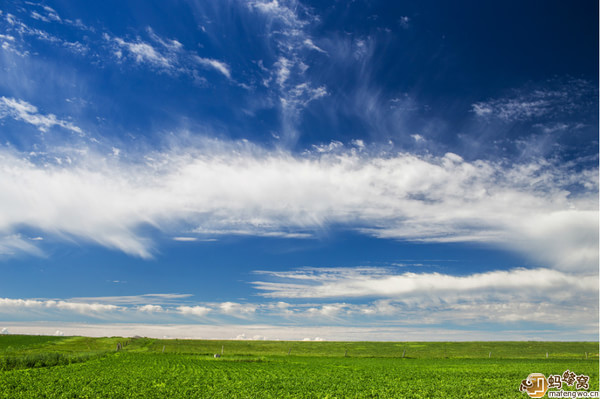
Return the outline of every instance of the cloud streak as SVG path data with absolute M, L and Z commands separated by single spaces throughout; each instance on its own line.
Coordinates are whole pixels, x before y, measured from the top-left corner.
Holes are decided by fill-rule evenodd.
M 248 3 L 250 10 L 254 11 L 265 20 L 267 29 L 267 37 L 274 47 L 273 56 L 276 60 L 270 69 L 266 69 L 268 76 L 263 79 L 263 84 L 272 91 L 272 96 L 278 101 L 281 120 L 282 137 L 284 144 L 294 146 L 299 136 L 298 126 L 302 111 L 312 102 L 328 95 L 327 87 L 323 84 L 315 83 L 307 72 L 311 65 L 306 54 L 313 51 L 327 56 L 327 52 L 314 43 L 309 33 L 309 26 L 318 21 L 318 17 L 312 14 L 309 9 L 296 1 L 263 1 L 259 0 Z
M 262 274 L 293 282 L 273 282 L 257 281 L 253 283 L 257 289 L 263 291 L 263 296 L 271 298 L 334 298 L 379 297 L 400 299 L 414 301 L 416 296 L 444 298 L 451 296 L 467 297 L 484 293 L 492 295 L 525 291 L 530 295 L 534 293 L 550 297 L 566 286 L 575 291 L 586 293 L 598 292 L 598 283 L 584 275 L 569 274 L 554 270 L 544 269 L 520 269 L 480 273 L 464 276 L 455 276 L 436 273 L 412 273 L 394 274 L 384 269 L 370 268 L 340 268 L 338 269 L 310 269 L 286 272 L 258 272 Z
M 224 62 L 213 59 L 196 56 L 194 58 L 198 64 L 206 67 L 211 68 L 223 74 L 226 78 L 231 79 L 231 74 L 230 67 Z
M 191 76 L 197 79 L 198 71 L 198 67 L 205 69 L 211 69 L 217 71 L 228 79 L 232 79 L 230 66 L 223 61 L 211 58 L 202 57 L 191 51 L 186 50 L 180 42 L 174 39 L 169 39 L 163 38 L 156 34 L 151 28 L 147 28 L 146 33 L 151 41 L 145 41 L 139 37 L 134 40 L 129 40 L 119 37 L 114 37 L 107 33 L 103 33 L 103 39 L 108 45 L 114 57 L 121 62 L 129 59 L 134 61 L 138 65 L 146 65 L 160 72 L 172 75 L 178 75 L 182 74 Z
M 567 273 L 546 269 L 524 269 L 502 270 L 458 276 L 438 273 L 398 273 L 392 269 L 367 267 L 354 268 L 309 268 L 285 272 L 257 272 L 272 281 L 254 281 L 254 286 L 268 298 L 297 302 L 302 300 L 321 301 L 300 305 L 280 302 L 275 306 L 281 316 L 291 320 L 303 319 L 333 324 L 363 322 L 373 325 L 381 322 L 402 325 L 441 325 L 456 324 L 473 326 L 483 323 L 495 323 L 506 324 L 527 322 L 566 327 L 595 329 L 598 325 L 598 302 L 589 298 L 598 298 L 598 287 L 597 274 Z M 339 302 L 344 299 L 349 302 Z
M 7 13 L 2 17 L 6 23 L 6 31 L 13 34 L 0 35 L 0 48 L 23 57 L 36 53 L 33 44 L 23 38 L 32 37 L 49 45 L 62 47 L 73 53 L 83 56 L 92 64 L 116 62 L 139 67 L 144 66 L 157 72 L 173 76 L 186 75 L 195 79 L 199 78 L 199 69 L 213 69 L 231 80 L 231 68 L 225 61 L 198 56 L 195 52 L 187 50 L 178 40 L 160 37 L 150 26 L 133 38 L 117 36 L 108 31 L 98 31 L 85 25 L 80 20 L 74 21 L 61 18 L 52 8 L 45 6 L 38 11 L 32 11 L 28 16 L 36 22 L 44 22 L 51 28 L 57 28 L 48 24 L 58 24 L 68 27 L 72 36 L 78 37 L 80 41 L 69 41 L 47 31 L 43 27 L 39 28 L 30 26 L 13 14 Z
M 20 226 L 29 226 L 47 234 L 94 242 L 141 257 L 151 257 L 154 245 L 143 233 L 143 226 L 151 226 L 173 237 L 189 237 L 192 230 L 201 238 L 216 234 L 247 234 L 259 236 L 306 237 L 333 223 L 381 238 L 430 242 L 483 242 L 522 252 L 548 267 L 563 269 L 596 270 L 598 258 L 597 170 L 574 171 L 567 166 L 541 161 L 510 165 L 485 161 L 466 162 L 457 155 L 449 153 L 441 157 L 419 156 L 403 153 L 375 153 L 339 145 L 296 155 L 278 150 L 268 150 L 243 142 L 204 140 L 192 146 L 176 146 L 164 151 L 131 156 L 109 157 L 85 148 L 67 164 L 39 163 L 28 155 L 4 149 L 0 149 L 0 174 L 4 187 L 0 197 L 0 230 L 6 237 L 18 233 Z
M 547 269 L 524 269 L 500 270 L 459 276 L 437 273 L 398 273 L 394 269 L 365 267 L 353 268 L 308 268 L 284 272 L 257 272 L 269 280 L 256 281 L 252 284 L 267 298 L 293 301 L 333 299 L 337 302 L 308 305 L 299 313 L 297 306 L 279 306 L 288 315 L 338 323 L 350 320 L 362 320 L 372 324 L 383 320 L 402 325 L 409 324 L 459 324 L 532 322 L 560 326 L 569 325 L 590 328 L 598 328 L 598 311 L 597 302 L 588 299 L 598 297 L 598 286 L 597 273 L 568 273 Z M 373 302 L 362 303 L 369 297 Z M 342 298 L 351 302 L 339 302 Z
M 55 310 L 64 311 L 86 315 L 96 316 L 103 313 L 116 311 L 120 309 L 119 307 L 111 304 L 91 303 L 83 303 L 58 300 L 45 300 L 23 299 L 18 299 L 0 298 L 0 311 L 11 313 L 20 309 L 25 310 L 32 310 L 36 311 L 45 310 Z
M 376 268 L 343 268 L 339 269 L 305 269 L 289 272 L 266 273 L 295 283 L 256 283 L 258 289 L 269 292 L 275 301 L 254 303 L 250 302 L 193 302 L 189 296 L 178 294 L 159 294 L 128 297 L 111 297 L 56 299 L 22 299 L 0 298 L 0 314 L 5 321 L 83 321 L 151 323 L 174 326 L 192 322 L 216 326 L 226 325 L 232 321 L 249 325 L 260 323 L 273 326 L 311 326 L 318 328 L 331 325 L 412 328 L 419 326 L 440 326 L 475 331 L 493 325 L 496 331 L 524 331 L 528 328 L 518 323 L 537 324 L 559 335 L 563 330 L 582 335 L 598 329 L 598 303 L 588 299 L 598 296 L 597 280 L 590 277 L 559 272 L 545 269 L 496 271 L 458 277 L 440 274 L 395 274 L 388 269 Z M 340 301 L 344 298 L 356 298 L 361 295 L 372 299 L 368 301 Z M 288 302 L 277 300 L 281 297 L 287 298 Z
M 339 326 L 308 327 L 298 326 L 283 326 L 263 324 L 245 325 L 236 324 L 212 325 L 185 324 L 179 325 L 164 325 L 120 323 L 116 324 L 70 323 L 5 323 L 8 327 L 4 327 L 0 333 L 52 335 L 58 330 L 69 336 L 93 336 L 97 337 L 110 336 L 140 336 L 160 338 L 215 339 L 249 339 L 292 340 L 372 341 L 479 341 L 492 340 L 545 340 L 550 341 L 563 340 L 568 341 L 581 340 L 581 334 L 572 330 L 558 331 L 536 330 L 508 330 L 504 331 L 472 330 L 457 328 L 443 328 L 383 326 L 373 327 Z M 592 342 L 597 336 L 597 329 L 584 333 Z M 402 353 L 399 349 L 398 356 Z
M 597 89 L 587 81 L 579 79 L 568 79 L 564 82 L 549 81 L 545 88 L 513 90 L 512 94 L 502 97 L 479 102 L 472 104 L 472 111 L 478 118 L 491 119 L 498 119 L 505 122 L 528 121 L 542 118 L 565 117 L 583 108 L 591 108 L 597 93 Z
M 46 114 L 40 113 L 37 107 L 25 101 L 13 98 L 9 98 L 2 96 L 0 99 L 0 119 L 8 117 L 27 123 L 34 126 L 40 131 L 45 132 L 54 127 L 57 126 L 78 134 L 83 136 L 83 131 L 71 122 L 57 118 L 54 114 Z

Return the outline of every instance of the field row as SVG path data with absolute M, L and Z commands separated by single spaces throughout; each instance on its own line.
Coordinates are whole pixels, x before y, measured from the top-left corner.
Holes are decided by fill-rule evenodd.
M 52 367 L 0 372 L 0 398 L 7 398 L 187 398 L 338 398 L 355 397 L 408 398 L 523 398 L 524 394 L 518 391 L 519 383 L 532 372 L 551 374 L 561 373 L 567 369 L 590 376 L 591 387 L 598 387 L 597 362 L 581 360 L 497 360 L 441 359 L 436 360 L 372 358 L 284 357 L 263 358 L 237 357 L 216 359 L 207 356 L 129 352 L 119 352 L 83 363 Z
M 598 390 L 598 344 L 590 342 L 309 342 L 253 341 L 164 340 L 144 338 L 129 338 L 45 337 L 0 335 L 0 398 L 309 398 L 524 398 L 528 396 L 518 390 L 522 380 L 532 373 L 561 374 L 566 371 L 589 376 L 590 390 Z M 215 359 L 214 354 L 223 355 Z
M 125 351 L 136 351 L 160 353 L 201 354 L 209 355 L 222 352 L 227 355 L 276 356 L 284 355 L 297 356 L 370 357 L 410 358 L 417 359 L 442 359 L 446 358 L 497 359 L 598 359 L 598 343 L 590 342 L 306 342 L 272 341 L 232 341 L 136 338 L 137 339 L 115 337 L 109 338 L 67 337 L 45 337 L 8 335 L 0 337 L 0 355 L 29 354 L 56 352 L 67 354 L 79 355 L 92 352 L 97 353 L 116 350 L 119 343 Z

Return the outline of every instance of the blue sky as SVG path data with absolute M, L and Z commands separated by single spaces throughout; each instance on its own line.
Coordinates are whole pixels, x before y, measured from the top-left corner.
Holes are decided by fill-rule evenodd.
M 9 1 L 0 6 L 0 330 L 5 333 L 130 334 L 177 337 L 299 339 L 423 340 L 506 339 L 597 340 L 598 332 L 598 4 L 592 2 L 375 2 L 230 1 L 123 2 Z

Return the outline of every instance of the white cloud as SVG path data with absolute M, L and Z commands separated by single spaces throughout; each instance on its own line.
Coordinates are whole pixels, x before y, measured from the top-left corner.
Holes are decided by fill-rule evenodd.
M 260 336 L 278 340 L 293 340 L 300 341 L 310 336 L 330 341 L 476 341 L 499 340 L 544 340 L 548 341 L 565 340 L 569 341 L 586 340 L 594 341 L 598 337 L 597 328 L 583 333 L 571 328 L 558 331 L 552 329 L 545 330 L 512 329 L 502 330 L 451 328 L 444 327 L 384 326 L 369 327 L 345 326 L 284 326 L 264 324 L 258 325 L 205 325 L 193 324 L 169 325 L 120 323 L 116 324 L 70 323 L 61 323 L 56 325 L 46 323 L 10 323 L 11 331 L 16 334 L 49 334 L 58 329 L 69 335 L 100 337 L 113 336 L 141 336 L 157 338 L 172 337 L 195 339 L 221 339 L 228 337 L 235 339 L 236 335 L 251 336 Z
M 15 16 L 11 14 L 7 13 L 5 18 L 9 26 L 6 32 L 14 32 L 22 39 L 22 36 L 30 36 L 50 44 L 61 46 L 75 53 L 84 54 L 90 51 L 88 47 L 78 42 L 70 42 L 40 29 L 30 27 Z M 30 46 L 23 40 L 11 40 L 11 43 L 5 41 L 1 47 L 5 50 L 10 51 L 20 56 L 28 56 L 30 52 L 22 48 Z M 43 15 L 35 11 L 31 11 L 32 18 L 47 22 L 62 22 L 59 16 L 54 12 L 45 9 L 46 15 Z
M 46 5 L 43 6 L 44 11 L 46 11 L 47 15 L 48 18 L 55 21 L 60 22 L 62 21 L 60 17 L 54 9 Z
M 243 304 L 231 302 L 225 302 L 218 305 L 219 310 L 224 314 L 236 316 L 245 316 L 250 315 L 256 312 L 258 306 L 251 304 Z
M 426 139 L 422 136 L 419 134 L 414 134 L 410 136 L 414 139 L 415 142 L 420 143 L 426 141 Z
M 560 122 L 556 123 L 546 124 L 538 123 L 540 124 L 536 124 L 533 126 L 540 129 L 545 133 L 553 133 L 563 131 L 569 129 L 571 126 L 565 123 L 561 123 Z
M 405 29 L 408 29 L 410 26 L 410 18 L 406 16 L 402 16 L 399 21 L 400 26 Z
M 360 60 L 364 58 L 369 54 L 371 50 L 371 46 L 369 45 L 365 39 L 356 39 L 353 44 L 354 50 L 353 55 L 356 60 Z
M 209 313 L 210 313 L 212 309 L 207 307 L 201 306 L 179 306 L 178 308 L 177 306 L 177 311 L 184 315 L 189 315 L 201 317 L 205 316 Z
M 38 13 L 34 11 L 32 11 L 30 15 L 34 19 L 40 20 L 46 22 L 50 22 L 50 19 L 46 17 L 41 15 Z
M 1 44 L 0 46 L 4 51 L 11 52 L 21 57 L 25 57 L 25 56 L 29 55 L 28 51 L 17 48 L 17 47 L 21 47 L 17 43 L 14 36 L 8 35 L 0 34 L 0 38 Z
M 87 314 L 101 312 L 107 312 L 121 309 L 117 306 L 109 304 L 90 303 L 79 303 L 63 301 L 46 301 L 45 304 L 46 307 L 55 307 L 59 309 L 72 311 L 83 314 Z
M 71 298 L 70 301 L 88 303 L 104 303 L 122 305 L 140 305 L 138 308 L 149 303 L 156 305 L 157 304 L 174 304 L 193 296 L 190 294 L 174 294 L 171 293 L 167 294 L 148 294 L 128 296 L 118 296 L 96 297 L 83 297 Z
M 335 304 L 327 304 L 321 305 L 317 307 L 312 307 L 306 310 L 311 315 L 316 315 L 328 317 L 337 317 L 341 313 L 345 311 L 348 305 L 344 304 L 337 303 Z
M 30 16 L 35 19 L 48 23 L 53 22 L 62 22 L 62 20 L 55 10 L 48 6 L 41 6 L 40 11 L 44 13 L 44 16 L 36 11 L 31 11 Z
M 129 42 L 117 37 L 113 40 L 120 47 L 129 51 L 133 56 L 136 62 L 139 64 L 146 62 L 152 65 L 167 69 L 171 69 L 173 66 L 173 61 L 169 59 L 157 51 L 154 47 L 147 43 L 141 41 L 133 42 Z
M 301 232 L 291 232 L 272 230 L 278 227 L 264 220 L 258 220 L 254 219 L 248 224 L 250 224 L 249 228 L 244 229 L 234 228 L 229 228 L 223 225 L 219 230 L 207 229 L 200 227 L 194 230 L 194 232 L 203 235 L 220 235 L 243 236 L 265 237 L 280 238 L 289 238 L 304 239 L 313 237 L 313 233 Z M 211 238 L 207 238 L 205 239 L 199 239 L 196 241 L 209 242 L 217 241 L 217 239 Z
M 308 105 L 312 101 L 324 97 L 328 95 L 325 86 L 314 87 L 309 85 L 308 83 L 302 83 L 295 86 L 289 90 L 286 96 L 281 98 L 283 106 L 292 111 L 297 112 Z
M 269 1 L 259 0 L 248 2 L 249 6 L 259 11 L 270 18 L 271 20 L 275 20 L 281 23 L 286 27 L 298 30 L 309 23 L 298 16 L 298 10 L 302 8 L 301 4 L 294 0 L 282 0 L 284 1 L 273 0 Z M 299 34 L 299 32 L 291 31 L 286 34 Z
M 510 99 L 500 102 L 478 103 L 473 104 L 473 110 L 477 116 L 481 116 L 492 115 L 507 121 L 525 119 L 529 119 L 541 116 L 549 112 L 550 103 L 546 100 L 537 100 L 529 101 L 521 99 Z
M 598 326 L 598 273 L 585 274 L 567 273 L 546 269 L 522 269 L 495 271 L 459 276 L 436 273 L 399 273 L 383 268 L 364 267 L 360 268 L 309 268 L 286 272 L 259 272 L 272 280 L 253 282 L 256 288 L 263 291 L 263 296 L 271 298 L 315 299 L 368 298 L 382 298 L 364 303 L 331 302 L 277 307 L 288 311 L 285 318 L 323 324 L 334 322 L 338 324 L 361 323 L 367 325 L 376 325 L 379 321 L 401 325 L 445 325 L 449 324 L 474 325 L 480 323 L 521 323 L 526 322 L 582 328 L 593 328 Z M 273 305 L 270 312 L 277 313 Z
M 196 56 L 194 58 L 198 64 L 214 69 L 222 74 L 229 79 L 231 79 L 231 74 L 230 67 L 226 63 L 213 59 Z
M 278 61 L 274 64 L 276 68 L 276 82 L 282 89 L 290 74 L 290 69 L 294 64 L 288 59 L 284 57 L 279 57 Z
M 478 118 L 496 118 L 504 122 L 527 121 L 538 120 L 542 117 L 549 118 L 563 117 L 582 110 L 590 104 L 589 98 L 597 97 L 597 88 L 585 80 L 577 79 L 571 79 L 564 81 L 551 81 L 545 82 L 545 87 L 536 89 L 526 88 L 515 90 L 507 96 L 478 102 L 472 104 L 472 110 Z M 563 122 L 555 122 L 553 126 L 563 126 Z
M 223 61 L 199 56 L 193 52 L 185 49 L 182 43 L 175 39 L 162 38 L 153 31 L 151 27 L 146 29 L 147 37 L 151 40 L 145 41 L 139 37 L 134 40 L 126 40 L 125 38 L 113 37 L 107 33 L 102 34 L 105 41 L 118 61 L 122 62 L 128 59 L 132 59 L 137 65 L 148 65 L 158 71 L 166 74 L 175 75 L 185 74 L 194 77 L 194 79 L 205 79 L 198 76 L 198 67 L 213 69 L 231 80 L 231 69 L 229 65 Z
M 235 340 L 267 340 L 268 338 L 262 335 L 255 335 L 251 337 L 245 335 L 247 334 L 243 333 L 238 335 L 235 337 Z
M 295 303 L 277 301 L 256 303 L 219 302 L 192 304 L 186 296 L 174 294 L 158 294 L 135 297 L 74 298 L 65 300 L 43 299 L 0 299 L 0 312 L 5 320 L 51 321 L 55 320 L 70 321 L 94 319 L 115 322 L 183 323 L 200 320 L 217 327 L 233 317 L 248 323 L 262 323 L 269 325 L 324 326 L 331 325 L 397 326 L 401 327 L 422 325 L 457 326 L 472 331 L 482 324 L 495 323 L 498 329 L 524 328 L 522 323 L 536 323 L 558 333 L 562 329 L 582 332 L 598 327 L 598 302 L 589 298 L 598 298 L 597 277 L 563 273 L 550 270 L 524 270 L 498 271 L 461 276 L 455 276 L 432 273 L 416 274 L 412 273 L 396 274 L 385 268 L 364 267 L 356 268 L 304 269 L 296 271 L 262 273 L 283 282 L 270 283 L 258 282 L 257 287 L 275 297 L 293 297 Z M 351 302 L 330 302 L 341 297 L 355 297 Z M 247 337 L 268 336 L 272 335 L 254 333 Z M 300 302 L 302 298 L 312 302 Z
M 352 140 L 351 144 L 355 146 L 360 150 L 366 149 L 365 148 L 365 144 L 363 140 L 355 139 L 356 140 Z
M 309 25 L 318 19 L 311 11 L 296 1 L 274 1 L 253 1 L 249 3 L 249 8 L 258 12 L 258 14 L 266 18 L 266 26 L 268 30 L 268 40 L 274 45 L 270 45 L 274 50 L 273 58 L 277 60 L 269 71 L 261 62 L 259 66 L 268 76 L 262 79 L 264 85 L 273 90 L 273 97 L 279 100 L 282 125 L 283 143 L 289 145 L 295 142 L 299 134 L 296 127 L 300 121 L 301 114 L 310 102 L 326 96 L 328 93 L 325 85 L 321 83 L 314 83 L 307 72 L 310 67 L 306 56 L 307 50 L 328 54 L 325 50 L 315 45 L 308 33 Z M 272 88 L 273 80 L 277 86 Z
M 95 317 L 107 312 L 117 311 L 123 309 L 117 306 L 109 304 L 93 303 L 82 303 L 59 300 L 18 299 L 0 298 L 0 312 L 4 313 L 9 312 L 17 312 L 21 309 L 30 310 L 60 310 L 70 312 L 78 313 L 83 315 Z
M 310 38 L 306 38 L 303 43 L 304 43 L 304 45 L 310 49 L 326 54 L 327 54 L 327 52 L 316 45 L 314 43 Z
M 309 338 L 311 337 L 306 337 L 301 340 L 303 341 L 313 341 L 318 342 L 327 341 L 323 338 L 319 337 Z
M 305 238 L 329 224 L 343 225 L 377 237 L 430 242 L 483 242 L 524 253 L 546 266 L 570 270 L 596 270 L 598 258 L 597 170 L 575 171 L 563 166 L 540 161 L 511 165 L 482 161 L 467 162 L 453 153 L 442 157 L 418 156 L 403 153 L 373 154 L 368 149 L 358 152 L 339 143 L 330 152 L 317 148 L 297 156 L 278 150 L 268 151 L 245 142 L 233 143 L 206 141 L 197 145 L 148 154 L 140 161 L 132 161 L 130 156 L 108 157 L 85 150 L 78 159 L 71 153 L 71 163 L 40 164 L 27 160 L 27 155 L 0 149 L 0 179 L 4 182 L 0 200 L 0 236 L 11 237 L 0 241 L 0 246 L 32 249 L 33 241 L 20 239 L 15 233 L 22 226 L 35 227 L 42 235 L 90 241 L 142 257 L 151 257 L 154 244 L 139 231 L 140 226 L 149 224 L 173 237 L 183 237 L 180 232 L 191 231 L 198 235 L 235 234 L 296 238 Z
M 14 256 L 19 254 L 26 253 L 38 256 L 42 256 L 43 252 L 37 247 L 24 238 L 19 234 L 9 234 L 2 236 L 0 234 L 0 256 Z
M 6 328 L 2 328 L 2 330 L 0 330 L 0 334 L 6 335 L 10 334 L 9 330 Z
M 83 134 L 83 131 L 72 123 L 68 121 L 59 119 L 53 114 L 43 114 L 38 111 L 37 107 L 25 101 L 13 98 L 0 97 L 0 118 L 10 117 L 16 120 L 23 121 L 36 127 L 43 132 L 47 131 L 55 126 L 58 126 L 79 134 Z
M 184 242 L 194 242 L 198 241 L 198 238 L 196 237 L 186 237 L 181 236 L 177 237 L 173 237 L 174 242 L 175 241 Z
M 178 41 L 174 39 L 166 39 L 161 37 L 154 32 L 152 28 L 148 27 L 146 30 L 151 39 L 162 46 L 164 48 L 170 50 L 168 51 L 177 52 L 183 49 L 183 45 Z
M 413 299 L 417 296 L 423 296 L 444 298 L 452 295 L 467 296 L 480 293 L 494 294 L 526 291 L 530 294 L 546 292 L 548 297 L 552 297 L 555 292 L 566 286 L 573 290 L 584 293 L 593 293 L 598 290 L 598 281 L 588 275 L 570 274 L 548 269 L 520 269 L 488 272 L 462 276 L 455 276 L 436 273 L 421 273 L 385 274 L 384 269 L 360 268 L 342 269 L 311 269 L 287 272 L 260 272 L 262 273 L 293 282 L 270 282 L 258 281 L 253 283 L 257 289 L 264 291 L 263 296 L 275 298 L 338 298 L 361 297 L 378 297 L 402 299 Z
M 137 307 L 137 311 L 138 310 L 142 312 L 153 313 L 159 313 L 164 311 L 164 309 L 162 306 L 156 305 L 146 304 L 148 305 L 145 305 Z

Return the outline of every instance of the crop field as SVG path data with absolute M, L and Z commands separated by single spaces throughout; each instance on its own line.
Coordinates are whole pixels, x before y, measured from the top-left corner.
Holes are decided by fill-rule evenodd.
M 0 398 L 499 398 L 528 398 L 527 394 L 519 392 L 519 385 L 530 373 L 561 374 L 566 370 L 589 376 L 589 390 L 598 390 L 598 344 L 581 342 L 333 342 L 233 341 L 179 340 L 108 338 L 13 336 L 0 336 Z

